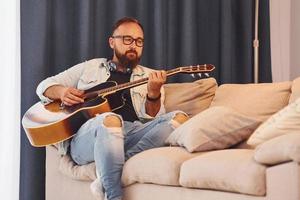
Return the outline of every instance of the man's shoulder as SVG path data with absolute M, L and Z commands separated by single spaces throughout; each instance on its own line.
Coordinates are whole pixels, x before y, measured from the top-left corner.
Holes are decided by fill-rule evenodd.
M 83 63 L 88 66 L 93 67 L 91 66 L 100 67 L 105 66 L 101 64 L 105 64 L 107 63 L 107 59 L 105 58 L 92 58 L 94 59 L 87 60 L 84 62 Z

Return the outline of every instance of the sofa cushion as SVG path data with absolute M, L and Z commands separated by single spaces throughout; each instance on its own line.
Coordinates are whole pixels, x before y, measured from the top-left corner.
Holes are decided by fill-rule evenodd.
M 184 161 L 193 157 L 200 154 L 194 154 L 188 153 L 185 149 L 178 147 L 161 147 L 144 151 L 130 158 L 125 164 L 123 168 L 122 179 L 123 186 L 127 186 L 136 182 L 141 183 L 151 183 L 165 185 L 170 185 L 179 186 L 179 174 L 181 165 Z
M 269 117 L 288 104 L 290 94 L 291 86 L 291 82 L 283 82 L 279 83 L 272 83 L 250 84 L 224 84 L 220 86 L 217 90 L 214 98 L 210 106 L 227 106 L 232 108 L 248 116 L 254 117 L 262 121 L 266 120 Z
M 300 98 L 300 77 L 296 78 L 292 83 L 292 87 L 291 90 L 292 92 L 290 97 L 289 102 L 290 103 L 294 102 L 297 98 Z
M 254 161 L 253 156 L 253 150 L 235 149 L 223 150 L 211 152 L 193 158 L 183 163 L 180 172 L 180 185 L 185 187 L 209 189 L 240 193 L 263 196 L 266 192 L 265 173 L 266 167 Z
M 280 136 L 272 139 L 258 146 L 255 151 L 254 158 L 256 161 L 260 163 L 272 165 L 293 160 L 293 161 L 300 162 L 300 132 L 299 130 L 298 134 L 294 133 L 292 133 Z
M 58 167 L 61 173 L 71 178 L 76 180 L 89 181 L 95 180 L 97 178 L 96 176 L 95 163 L 93 162 L 86 165 L 78 165 L 73 161 L 69 155 L 65 155 L 60 158 L 59 165 Z
M 251 136 L 247 142 L 249 145 L 256 146 L 268 140 L 281 135 L 293 132 L 297 132 L 300 133 L 300 99 L 299 97 L 296 101 L 290 104 L 275 114 L 266 121 L 260 126 L 255 131 Z
M 162 148 L 151 149 L 138 154 L 130 158 L 124 165 L 122 179 L 124 187 L 125 186 L 132 184 L 136 182 L 145 183 L 153 183 L 169 185 L 179 185 L 178 181 L 179 179 L 179 172 L 181 163 L 188 159 L 201 154 L 200 153 L 194 154 L 188 153 L 184 148 L 176 147 L 160 147 Z M 76 180 L 87 181 L 92 181 L 97 178 L 96 173 L 95 163 L 93 162 L 86 165 L 78 165 L 73 161 L 69 155 L 65 155 L 60 158 L 59 167 L 60 172 L 65 175 L 71 178 Z
M 164 85 L 165 92 L 166 96 L 165 101 L 165 107 L 167 112 L 177 110 L 181 110 L 185 112 L 190 116 L 194 116 L 196 114 L 209 107 L 210 104 L 214 96 L 217 85 L 215 78 L 206 78 L 208 79 L 203 79 L 190 83 L 178 83 L 168 84 Z
M 208 109 L 198 114 L 187 121 L 174 131 L 171 134 L 167 139 L 166 142 L 175 145 L 184 146 L 189 152 L 206 151 L 210 150 L 223 149 L 229 147 L 238 143 L 248 138 L 260 123 L 260 122 L 254 119 L 241 114 L 237 112 L 232 109 L 221 106 L 216 106 Z

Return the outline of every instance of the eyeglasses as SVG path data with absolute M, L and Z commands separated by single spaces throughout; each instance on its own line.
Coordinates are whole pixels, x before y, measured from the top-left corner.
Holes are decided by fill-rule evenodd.
M 136 46 L 141 47 L 143 47 L 144 43 L 144 39 L 139 37 L 135 39 L 131 36 L 127 35 L 115 35 L 117 36 L 112 36 L 112 38 L 122 38 L 123 40 L 123 44 L 128 45 L 132 44 L 135 41 Z

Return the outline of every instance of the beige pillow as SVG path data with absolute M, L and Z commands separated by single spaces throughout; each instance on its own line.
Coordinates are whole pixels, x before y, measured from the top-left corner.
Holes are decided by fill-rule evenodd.
M 267 119 L 272 115 L 287 105 L 290 97 L 292 82 L 281 82 L 279 83 L 271 83 L 249 84 L 224 84 L 220 86 L 217 90 L 214 98 L 210 106 L 223 106 L 230 107 L 241 113 L 255 118 L 261 121 L 265 121 Z
M 290 104 L 275 114 L 262 124 L 251 136 L 247 142 L 249 145 L 256 146 L 268 140 L 281 135 L 293 132 L 299 132 L 300 134 L 300 98 L 298 98 L 295 102 Z
M 254 158 L 259 163 L 272 165 L 293 160 L 293 161 L 300 162 L 300 132 L 296 132 L 299 134 L 294 133 L 286 134 L 272 139 L 258 146 L 255 151 Z
M 202 112 L 190 119 L 174 131 L 171 134 L 167 139 L 166 142 L 168 144 L 184 146 L 189 152 L 204 151 L 219 149 L 223 149 L 231 146 L 240 142 L 248 137 L 255 129 L 261 122 L 241 114 L 229 108 L 216 106 L 208 109 Z
M 209 107 L 214 96 L 217 86 L 216 80 L 213 78 L 206 78 L 208 79 L 203 79 L 190 83 L 182 83 L 168 84 L 164 85 L 165 92 L 166 96 L 165 101 L 165 107 L 167 112 L 177 110 L 181 110 L 185 112 L 190 116 L 193 116 L 204 110 Z

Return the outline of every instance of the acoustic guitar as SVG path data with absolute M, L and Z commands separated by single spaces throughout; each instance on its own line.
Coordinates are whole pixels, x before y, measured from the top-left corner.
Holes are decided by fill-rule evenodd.
M 116 110 L 123 106 L 122 102 L 118 105 L 111 105 L 109 99 L 114 95 L 123 90 L 135 87 L 144 84 L 148 82 L 148 78 L 144 78 L 135 81 L 117 85 L 116 82 L 105 82 L 89 89 L 84 91 L 84 101 L 85 102 L 71 106 L 62 105 L 61 101 L 55 101 L 46 105 L 39 102 L 32 106 L 24 115 L 22 119 L 22 125 L 32 146 L 39 147 L 57 143 L 71 138 L 77 131 L 88 119 L 92 118 L 97 114 Z M 214 70 L 214 66 L 210 64 L 180 67 L 167 71 L 167 76 L 173 75 L 179 73 L 189 73 L 193 74 L 198 73 L 208 73 Z

